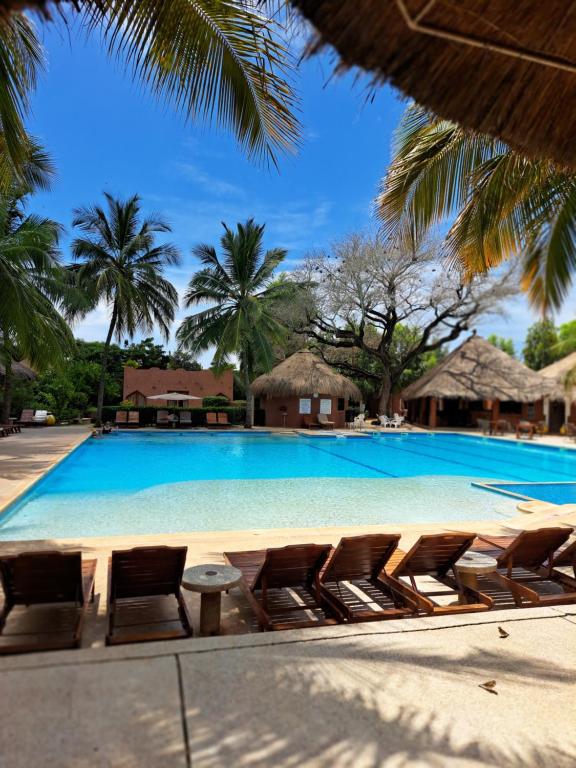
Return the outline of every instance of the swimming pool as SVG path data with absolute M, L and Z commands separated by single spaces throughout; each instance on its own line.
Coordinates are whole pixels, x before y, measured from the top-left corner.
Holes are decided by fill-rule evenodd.
M 55 538 L 190 531 L 397 523 L 487 519 L 514 513 L 515 501 L 471 486 L 471 481 L 558 482 L 576 479 L 576 451 L 446 433 L 391 433 L 366 438 L 230 433 L 139 432 L 117 434 L 84 443 L 1 517 L 0 540 Z

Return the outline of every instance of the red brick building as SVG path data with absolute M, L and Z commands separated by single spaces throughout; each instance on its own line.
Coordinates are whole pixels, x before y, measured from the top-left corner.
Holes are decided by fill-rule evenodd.
M 162 401 L 155 400 L 148 402 L 147 397 L 169 392 L 176 392 L 195 396 L 201 398 L 212 396 L 224 396 L 231 400 L 233 399 L 233 370 L 226 370 L 218 377 L 212 370 L 188 371 L 182 369 L 172 370 L 163 370 L 158 368 L 140 369 L 124 367 L 123 400 L 130 400 L 136 405 L 142 406 L 147 404 L 162 405 Z M 191 400 L 191 407 L 196 403 Z M 201 406 L 201 401 L 196 404 Z

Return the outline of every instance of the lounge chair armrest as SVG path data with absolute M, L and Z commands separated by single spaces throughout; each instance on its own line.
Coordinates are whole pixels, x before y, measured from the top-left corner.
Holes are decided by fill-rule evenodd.
M 381 577 L 389 588 L 404 599 L 410 600 L 416 605 L 418 609 L 428 613 L 432 613 L 434 609 L 434 605 L 431 601 L 421 594 L 414 590 L 398 578 L 392 576 L 387 574 L 382 574 Z
M 529 588 L 514 579 L 511 579 L 505 575 L 497 572 L 493 575 L 501 585 L 512 593 L 515 598 L 521 599 L 523 598 L 532 603 L 540 603 L 540 595 L 536 591 Z

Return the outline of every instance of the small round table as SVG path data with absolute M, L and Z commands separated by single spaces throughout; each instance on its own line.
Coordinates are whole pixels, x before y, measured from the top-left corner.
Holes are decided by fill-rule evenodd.
M 463 585 L 478 590 L 478 576 L 493 573 L 497 570 L 497 562 L 495 558 L 481 553 L 473 552 L 467 552 L 454 564 Z
M 221 602 L 221 593 L 237 585 L 242 577 L 241 571 L 233 567 L 219 564 L 208 564 L 190 567 L 183 572 L 182 587 L 191 591 L 201 593 L 200 632 L 205 635 L 218 635 L 220 630 Z

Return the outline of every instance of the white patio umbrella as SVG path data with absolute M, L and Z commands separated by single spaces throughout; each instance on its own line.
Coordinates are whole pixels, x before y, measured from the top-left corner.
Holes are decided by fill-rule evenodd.
M 146 400 L 160 400 L 169 402 L 172 401 L 181 401 L 202 400 L 201 397 L 174 392 L 170 392 L 151 396 L 146 396 Z

